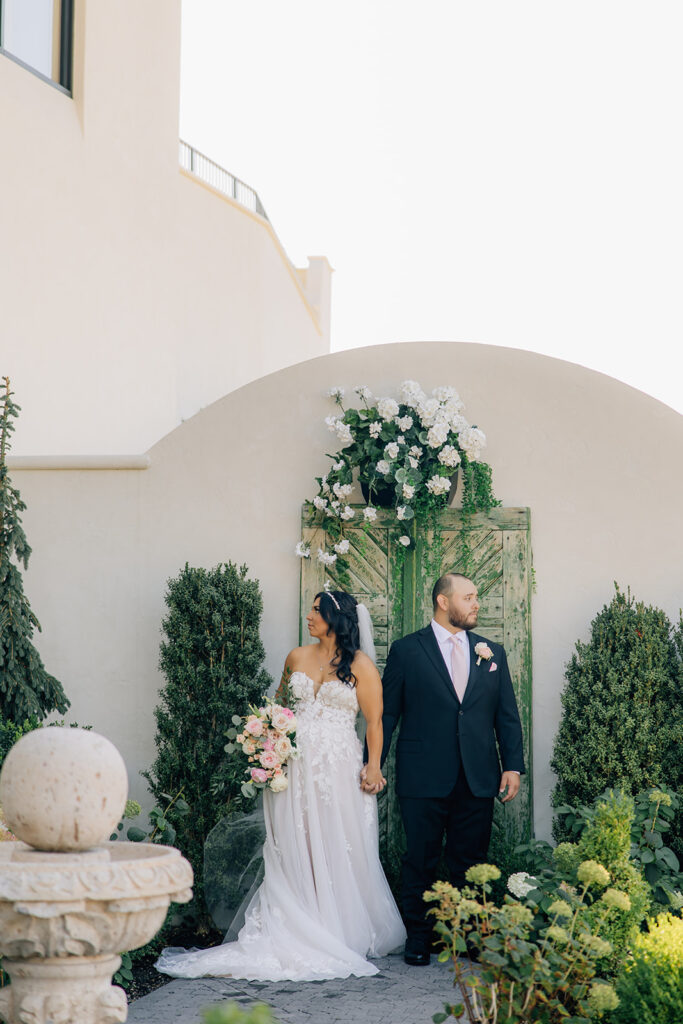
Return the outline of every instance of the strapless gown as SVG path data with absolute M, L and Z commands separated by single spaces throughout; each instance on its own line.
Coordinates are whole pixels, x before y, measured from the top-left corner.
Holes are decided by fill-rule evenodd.
M 288 763 L 289 788 L 280 794 L 264 790 L 266 838 L 263 851 L 265 875 L 247 910 L 244 924 L 235 941 L 202 951 L 164 950 L 156 966 L 159 971 L 177 977 L 227 976 L 260 981 L 306 981 L 374 975 L 379 969 L 367 959 L 383 956 L 403 945 L 406 933 L 379 860 L 376 797 L 363 793 L 358 785 L 363 753 L 355 728 L 358 705 L 355 689 L 337 680 L 324 681 L 316 695 L 314 681 L 300 671 L 290 676 L 297 721 L 296 744 L 300 755 Z

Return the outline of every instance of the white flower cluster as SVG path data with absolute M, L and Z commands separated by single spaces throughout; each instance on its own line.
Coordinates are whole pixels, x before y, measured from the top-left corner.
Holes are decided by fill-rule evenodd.
M 391 468 L 389 463 L 385 460 L 381 460 L 376 463 L 375 469 L 377 473 L 381 475 L 385 475 L 389 474 Z
M 413 498 L 415 493 L 416 487 L 412 485 L 406 484 L 402 484 L 402 494 L 403 498 L 409 501 Z
M 356 385 L 353 389 L 358 396 L 361 400 L 367 403 L 372 398 L 372 394 L 369 388 L 365 385 Z
M 326 509 L 328 503 L 326 498 L 324 498 L 320 495 L 316 495 L 313 499 L 313 505 L 318 511 L 322 511 Z
M 519 899 L 523 899 L 535 888 L 536 878 L 525 871 L 521 871 L 510 875 L 507 882 L 507 887 L 512 894 Z M 531 879 L 531 884 L 525 880 Z
M 380 435 L 382 428 L 382 424 L 378 421 L 374 421 L 369 424 L 369 433 L 371 437 L 376 438 Z
M 346 521 L 351 519 L 355 516 L 355 511 L 350 505 L 346 505 L 343 510 L 339 513 L 341 519 Z
M 477 461 L 480 459 L 482 450 L 486 445 L 486 438 L 484 432 L 474 426 L 466 428 L 459 433 L 458 441 L 462 449 L 471 461 Z
M 343 555 L 347 554 L 350 548 L 350 543 L 348 539 L 343 539 L 334 545 L 334 549 L 338 554 Z
M 400 385 L 399 390 L 403 403 L 411 408 L 416 409 L 419 404 L 424 401 L 426 396 L 418 382 L 410 380 L 406 380 Z
M 403 535 L 398 538 L 398 542 L 404 546 L 407 547 L 410 545 L 411 541 L 410 537 L 406 535 Z
M 336 434 L 338 439 L 342 445 L 353 443 L 353 437 L 350 426 L 344 423 L 342 419 L 332 416 L 325 417 L 325 422 L 329 429 Z
M 306 558 L 310 557 L 310 546 L 306 545 L 304 541 L 299 541 L 296 546 L 295 551 L 296 555 L 302 558 Z
M 385 446 L 384 450 L 385 454 L 388 458 L 393 460 L 397 458 L 400 450 L 398 442 L 390 442 Z
M 434 449 L 439 448 L 444 445 L 448 437 L 450 430 L 448 422 L 441 420 L 432 425 L 429 429 L 427 435 L 427 444 Z
M 339 400 L 343 399 L 345 392 L 344 388 L 336 386 L 329 389 L 327 393 L 327 396 L 336 400 Z
M 426 482 L 426 486 L 430 493 L 437 495 L 445 494 L 450 490 L 451 484 L 450 478 L 438 475 L 434 475 Z
M 414 419 L 410 416 L 399 417 L 398 415 L 395 419 L 395 423 L 396 423 L 400 430 L 404 432 L 410 430 L 413 425 Z
M 350 484 L 343 484 L 336 482 L 333 486 L 334 494 L 341 500 L 349 496 L 353 490 L 353 486 Z
M 378 399 L 376 407 L 380 416 L 385 422 L 389 422 L 397 416 L 399 412 L 399 407 L 395 400 L 390 398 L 381 398 L 383 399 Z
M 363 515 L 366 522 L 372 522 L 376 521 L 377 517 L 377 511 L 374 507 L 368 506 L 363 510 Z
M 449 445 L 445 445 L 438 454 L 438 460 L 445 466 L 453 468 L 457 466 L 461 461 L 460 455 L 457 449 L 453 446 Z
M 323 551 L 321 548 L 318 548 L 317 557 L 318 561 L 325 565 L 329 566 L 334 564 L 337 559 L 337 554 L 334 554 Z

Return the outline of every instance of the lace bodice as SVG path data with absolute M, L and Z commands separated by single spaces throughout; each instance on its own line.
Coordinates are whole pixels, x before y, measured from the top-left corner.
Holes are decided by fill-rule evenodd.
M 359 707 L 355 687 L 349 686 L 337 679 L 326 680 L 320 685 L 316 693 L 316 684 L 307 674 L 301 671 L 294 671 L 290 679 L 290 687 L 296 701 L 296 710 L 298 718 L 303 714 L 316 714 L 319 718 L 329 713 L 343 716 L 350 719 L 353 726 Z

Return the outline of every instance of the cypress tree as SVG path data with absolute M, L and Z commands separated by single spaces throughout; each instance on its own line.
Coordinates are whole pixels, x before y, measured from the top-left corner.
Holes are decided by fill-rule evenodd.
M 47 673 L 40 656 L 32 642 L 34 628 L 40 631 L 41 627 L 23 591 L 22 573 L 13 559 L 26 569 L 31 553 L 21 522 L 21 514 L 26 508 L 18 490 L 11 485 L 6 461 L 15 419 L 20 411 L 13 401 L 9 378 L 4 377 L 0 398 L 0 715 L 4 720 L 19 725 L 33 716 L 42 719 L 52 711 L 66 712 L 69 702 L 59 681 Z
M 550 764 L 558 777 L 552 800 L 553 806 L 589 804 L 608 787 L 634 794 L 647 787 L 663 783 L 679 790 L 683 782 L 683 760 L 680 755 L 683 741 L 683 687 L 671 623 L 662 610 L 636 601 L 616 586 L 615 597 L 593 620 L 588 644 L 578 642 L 566 672 L 567 683 L 562 698 L 563 713 Z M 557 819 L 553 831 L 558 840 L 566 838 Z
M 219 819 L 230 812 L 231 790 L 224 787 L 219 798 L 212 784 L 225 759 L 226 731 L 232 726 L 232 715 L 246 715 L 249 704 L 257 703 L 269 687 L 272 678 L 261 668 L 265 652 L 259 636 L 262 601 L 258 582 L 247 578 L 247 568 L 228 563 L 209 570 L 185 566 L 177 578 L 169 580 L 166 601 L 169 612 L 162 625 L 165 638 L 161 644 L 160 667 L 166 679 L 155 714 L 157 756 L 149 772 L 144 773 L 156 798 L 161 804 L 181 790 L 191 812 L 182 815 L 171 808 L 166 816 L 177 832 L 176 844 L 194 867 L 198 914 L 203 915 L 203 855 L 206 838 Z

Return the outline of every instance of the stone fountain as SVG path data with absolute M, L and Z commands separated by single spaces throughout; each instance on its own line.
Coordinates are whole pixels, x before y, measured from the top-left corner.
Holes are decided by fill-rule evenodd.
M 107 841 L 124 811 L 127 794 L 127 771 L 118 750 L 106 738 L 91 731 L 52 727 L 35 730 L 21 738 L 8 754 L 0 774 L 0 800 L 7 825 L 19 841 L 0 843 L 0 957 L 12 984 L 0 990 L 0 1017 L 9 1024 L 120 1024 L 128 1017 L 125 992 L 110 982 L 121 961 L 118 954 L 145 945 L 161 928 L 170 902 L 188 902 L 192 896 L 192 868 L 176 849 L 159 845 Z

